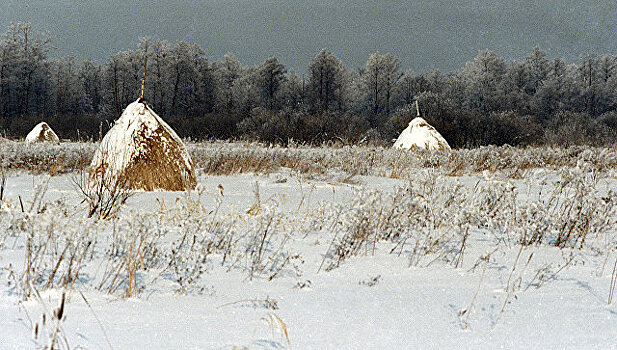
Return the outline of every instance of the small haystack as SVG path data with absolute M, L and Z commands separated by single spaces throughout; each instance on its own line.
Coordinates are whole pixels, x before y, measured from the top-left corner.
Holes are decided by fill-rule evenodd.
M 55 133 L 49 126 L 46 122 L 41 122 L 34 127 L 28 134 L 25 139 L 27 143 L 44 142 L 52 142 L 57 144 L 61 143 L 58 137 Z
M 102 140 L 99 148 L 94 155 L 90 168 L 90 179 L 101 181 L 108 184 L 117 184 L 125 188 L 150 191 L 156 190 L 182 191 L 196 187 L 196 177 L 192 160 L 182 141 L 169 125 L 140 99 L 128 105 L 122 114 Z
M 412 149 L 419 148 L 427 150 L 436 150 L 445 151 L 451 149 L 448 143 L 436 129 L 430 125 L 422 117 L 416 117 L 410 122 L 408 126 L 400 135 L 394 144 L 392 148 L 401 149 Z

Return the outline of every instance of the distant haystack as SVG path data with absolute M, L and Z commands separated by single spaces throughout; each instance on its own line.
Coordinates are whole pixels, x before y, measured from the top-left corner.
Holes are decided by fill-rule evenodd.
M 118 184 L 122 187 L 132 189 L 181 191 L 194 188 L 196 184 L 196 177 L 192 160 L 182 141 L 169 125 L 163 120 L 140 99 L 128 105 L 120 117 L 102 140 L 99 148 L 94 155 L 90 168 L 90 180 L 101 180 L 108 184 Z
M 411 149 L 418 148 L 428 150 L 438 150 L 443 151 L 451 149 L 448 143 L 436 129 L 430 125 L 421 117 L 416 117 L 410 122 L 408 126 L 400 135 L 392 147 L 399 149 Z
M 26 137 L 25 141 L 29 143 L 42 142 L 51 142 L 59 144 L 60 140 L 53 130 L 51 129 L 47 123 L 41 122 L 34 127 Z

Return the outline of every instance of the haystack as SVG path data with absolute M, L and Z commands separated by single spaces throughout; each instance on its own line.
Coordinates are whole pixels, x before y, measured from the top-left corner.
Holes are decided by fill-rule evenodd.
M 128 105 L 120 117 L 102 140 L 99 148 L 94 155 L 90 168 L 90 179 L 102 181 L 108 184 L 116 184 L 127 189 L 181 191 L 194 188 L 196 184 L 196 177 L 192 160 L 182 141 L 169 125 L 158 116 L 146 103 L 140 99 Z
M 25 140 L 29 143 L 42 142 L 52 142 L 58 144 L 60 141 L 58 137 L 55 133 L 49 126 L 46 122 L 41 122 L 34 127 L 27 135 Z
M 445 151 L 451 149 L 448 143 L 436 129 L 430 125 L 422 117 L 416 117 L 410 122 L 408 126 L 400 135 L 392 147 L 399 149 L 413 149 L 418 148 L 428 150 L 436 150 Z

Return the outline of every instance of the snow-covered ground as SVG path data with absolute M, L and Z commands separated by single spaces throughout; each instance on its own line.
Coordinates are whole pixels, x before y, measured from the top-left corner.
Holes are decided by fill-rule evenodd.
M 491 173 L 447 178 L 436 171 L 418 169 L 410 181 L 368 176 L 311 178 L 284 168 L 268 175 L 198 176 L 198 189 L 189 195 L 178 192 L 139 192 L 130 198 L 114 220 L 86 219 L 86 205 L 73 184 L 74 173 L 50 177 L 8 172 L 0 221 L 0 348 L 31 348 L 48 345 L 58 322 L 52 315 L 66 292 L 66 302 L 57 333 L 60 347 L 103 349 L 181 349 L 261 348 L 274 349 L 545 348 L 617 348 L 617 301 L 608 302 L 617 246 L 614 220 L 617 180 L 610 177 L 595 178 L 583 170 L 531 171 L 519 180 L 508 180 Z M 593 214 L 582 249 L 553 247 L 561 215 L 576 219 L 587 216 L 561 211 L 576 197 L 573 208 Z M 87 241 L 92 245 L 77 266 L 83 266 L 74 282 L 64 283 L 60 276 L 72 276 L 66 260 L 59 262 L 56 277 L 50 276 L 65 247 L 67 258 Z M 127 298 L 129 264 L 136 267 L 135 295 Z M 547 229 L 541 243 L 522 246 L 520 240 Z M 24 272 L 28 256 L 40 259 L 30 263 L 36 271 Z M 143 248 L 127 249 L 136 235 Z M 110 282 L 116 274 L 120 284 Z M 585 230 L 573 225 L 572 231 Z

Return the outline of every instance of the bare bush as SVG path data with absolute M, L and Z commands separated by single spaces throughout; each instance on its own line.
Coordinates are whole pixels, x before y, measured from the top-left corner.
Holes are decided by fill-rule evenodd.
M 125 177 L 109 179 L 103 175 L 97 178 L 92 178 L 87 174 L 86 170 L 81 170 L 71 178 L 74 187 L 88 205 L 87 217 L 93 217 L 103 219 L 108 219 L 114 217 L 129 198 L 134 195 L 134 191 L 130 189 L 125 185 L 127 180 Z

